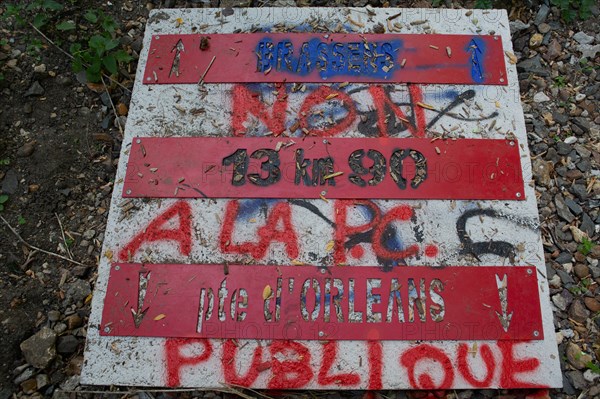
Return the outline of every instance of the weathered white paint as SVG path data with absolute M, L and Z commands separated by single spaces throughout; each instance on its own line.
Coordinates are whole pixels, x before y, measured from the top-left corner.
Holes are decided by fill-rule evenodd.
M 516 265 L 534 265 L 538 268 L 539 292 L 544 323 L 544 340 L 520 344 L 515 347 L 515 359 L 537 358 L 541 365 L 534 372 L 517 375 L 518 380 L 554 387 L 560 386 L 562 382 L 549 298 L 534 189 L 530 183 L 532 174 L 516 70 L 507 59 L 508 87 L 491 86 L 455 87 L 435 85 L 423 86 L 424 101 L 438 107 L 450 102 L 443 94 L 449 89 L 475 89 L 476 97 L 468 106 L 473 115 L 497 113 L 494 129 L 488 130 L 491 120 L 480 122 L 458 122 L 454 119 L 443 119 L 430 130 L 440 133 L 443 128 L 466 137 L 504 138 L 509 131 L 519 139 L 527 201 L 375 201 L 384 210 L 403 203 L 413 206 L 418 223 L 422 225 L 422 239 L 417 238 L 411 224 L 397 225 L 404 243 L 435 244 L 441 249 L 438 258 L 407 258 L 407 265 L 471 265 L 476 260 L 459 254 L 460 242 L 456 233 L 456 221 L 467 209 L 492 208 L 504 218 L 475 217 L 468 221 L 467 230 L 474 241 L 501 240 L 511 243 L 519 249 Z M 512 52 L 507 16 L 504 11 L 474 11 L 468 16 L 466 10 L 408 9 L 375 9 L 367 13 L 365 9 L 259 8 L 255 9 L 235 9 L 233 15 L 226 17 L 217 9 L 162 10 L 152 12 L 147 25 L 137 76 L 143 75 L 151 34 L 193 33 L 192 26 L 205 33 L 231 33 L 238 29 L 244 32 L 256 28 L 288 30 L 307 22 L 316 21 L 326 28 L 334 28 L 339 24 L 347 29 L 368 32 L 377 22 L 387 26 L 386 17 L 403 12 L 394 22 L 402 23 L 401 33 L 432 33 L 453 34 L 494 33 L 501 35 L 504 49 Z M 230 121 L 232 84 L 207 85 L 200 91 L 196 85 L 142 85 L 138 78 L 134 88 L 105 238 L 103 253 L 116 255 L 123 246 L 175 200 L 132 200 L 136 208 L 123 215 L 121 195 L 129 147 L 134 136 L 229 136 L 233 133 Z M 88 332 L 82 380 L 84 384 L 158 386 L 167 385 L 164 338 L 100 337 L 98 331 L 111 261 L 106 255 L 101 259 Z M 265 258 L 255 261 L 249 256 L 223 254 L 219 248 L 219 234 L 227 200 L 199 200 L 188 200 L 192 207 L 194 239 L 190 256 L 181 256 L 173 242 L 162 242 L 146 246 L 131 260 L 148 262 L 214 263 L 229 262 L 291 264 L 281 244 L 272 244 Z M 319 260 L 327 255 L 326 245 L 333 237 L 333 229 L 308 210 L 293 206 L 293 225 L 299 236 L 300 261 L 312 263 L 309 253 L 314 253 Z M 224 377 L 221 371 L 221 341 L 212 339 L 213 355 L 207 362 L 181 369 L 180 385 L 199 387 L 221 387 Z M 331 373 L 356 372 L 361 376 L 360 384 L 339 389 L 368 388 L 367 350 L 364 342 L 341 342 Z M 399 355 L 414 346 L 414 342 L 383 342 L 383 389 L 411 389 L 406 370 L 399 361 Z M 332 390 L 336 385 L 319 385 L 316 378 L 321 360 L 322 342 L 301 342 L 310 349 L 315 377 L 303 388 Z M 255 241 L 255 230 L 264 224 L 264 217 L 257 211 L 254 223 L 240 223 L 234 234 L 233 241 Z M 235 367 L 242 375 L 250 365 L 255 341 L 250 341 L 238 354 Z M 425 360 L 417 365 L 417 374 L 430 370 L 435 384 L 440 384 L 443 374 L 439 364 Z M 296 112 L 307 93 L 290 93 L 288 126 L 293 123 Z M 348 257 L 348 265 L 378 265 L 370 245 L 365 245 L 365 257 L 359 261 Z M 486 371 L 480 354 L 474 357 L 469 354 L 469 363 L 476 378 L 482 379 Z M 360 110 L 367 110 L 373 101 L 365 90 L 351 95 Z M 501 355 L 494 342 L 486 342 L 491 345 L 497 365 L 490 387 L 499 387 Z M 455 361 L 457 342 L 430 342 Z M 510 265 L 509 260 L 493 255 L 481 255 L 481 265 Z M 333 204 L 316 199 L 313 203 L 329 220 L 334 218 Z M 259 388 L 267 386 L 272 371 L 262 371 L 253 386 Z M 454 388 L 471 388 L 470 384 L 455 369 Z M 364 223 L 360 212 L 351 212 L 348 223 Z M 249 126 L 249 134 L 262 135 L 266 129 L 258 125 L 253 129 Z M 202 116 L 192 116 L 188 111 L 201 107 L 207 112 Z M 406 97 L 405 86 L 399 85 L 394 98 Z M 347 16 L 366 25 L 362 30 L 347 21 Z M 343 137 L 360 137 L 358 131 L 353 127 Z M 410 21 L 427 20 L 426 24 L 410 26 Z M 270 351 L 265 347 L 265 361 Z M 184 22 L 178 28 L 178 17 Z M 351 85 L 356 89 L 365 85 Z

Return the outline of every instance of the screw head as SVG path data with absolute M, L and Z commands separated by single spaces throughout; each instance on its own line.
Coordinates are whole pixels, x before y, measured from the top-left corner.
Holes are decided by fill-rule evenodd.
M 527 274 L 531 275 L 532 273 L 532 269 L 527 269 Z
M 156 41 L 157 40 L 160 39 L 160 36 L 156 35 L 158 36 L 155 36 Z
M 106 326 L 104 329 L 105 334 L 106 333 L 110 333 L 111 330 L 110 327 Z
M 139 139 L 136 139 L 136 143 L 139 144 L 141 143 L 141 139 L 137 138 Z
M 505 81 L 504 78 L 500 78 L 499 81 L 502 83 Z
M 516 195 L 517 198 L 520 198 L 521 197 L 521 193 L 519 192 L 517 192 Z
M 129 190 L 126 190 L 126 194 L 130 195 L 132 193 L 131 189 L 127 189 Z
M 533 333 L 534 338 L 535 337 L 538 337 L 539 335 L 539 333 L 536 329 Z
M 322 337 L 326 334 L 322 331 L 319 331 L 318 335 L 320 336 L 318 337 Z
M 321 268 L 320 271 L 321 274 L 325 274 L 325 269 L 323 268 Z
M 116 271 L 119 271 L 120 270 L 120 266 L 118 265 L 116 265 L 115 268 Z
M 324 190 L 319 193 L 323 196 L 324 196 L 328 193 L 326 192 L 328 191 Z

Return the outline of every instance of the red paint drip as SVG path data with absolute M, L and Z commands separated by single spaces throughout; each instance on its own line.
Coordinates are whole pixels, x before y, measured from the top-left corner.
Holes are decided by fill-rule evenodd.
M 178 201 L 159 216 L 150 222 L 148 226 L 134 237 L 119 253 L 119 259 L 122 261 L 127 261 L 134 256 L 143 244 L 148 242 L 167 241 L 177 241 L 179 244 L 179 249 L 180 253 L 186 256 L 190 254 L 191 250 L 191 207 L 186 201 Z M 162 227 L 175 217 L 178 219 L 178 227 L 171 229 L 165 229 Z
M 199 339 L 179 338 L 173 339 L 171 338 L 166 340 L 164 350 L 166 360 L 167 378 L 166 385 L 170 387 L 176 387 L 180 385 L 180 372 L 183 367 L 193 365 L 199 364 L 207 360 L 211 357 L 213 350 L 212 346 L 209 340 L 205 339 Z M 185 346 L 191 346 L 195 344 L 200 344 L 204 347 L 202 353 L 196 356 L 186 357 L 181 354 L 181 348 Z
M 364 255 L 364 250 L 362 246 L 360 245 L 356 245 L 350 249 L 350 254 L 353 258 L 357 259 L 361 259 Z

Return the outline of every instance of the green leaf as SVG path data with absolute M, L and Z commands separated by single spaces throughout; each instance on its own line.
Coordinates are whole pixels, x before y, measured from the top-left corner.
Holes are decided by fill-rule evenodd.
M 42 7 L 44 8 L 44 9 L 57 11 L 62 9 L 63 7 L 61 4 L 53 0 L 45 0 Z
M 17 221 L 19 225 L 23 225 L 26 224 L 26 219 L 21 215 L 18 216 L 18 221 Z
M 56 29 L 60 31 L 64 31 L 73 30 L 76 28 L 76 25 L 74 21 L 64 21 L 56 25 Z
M 7 195 L 0 195 L 0 204 L 3 204 L 7 202 L 9 198 L 9 196 Z
M 33 24 L 34 26 L 39 29 L 45 25 L 47 21 L 47 17 L 43 14 L 38 14 L 34 16 Z
M 84 18 L 88 21 L 92 23 L 96 23 L 98 21 L 98 17 L 96 13 L 92 10 L 88 10 L 84 15 Z
M 72 55 L 76 55 L 80 52 L 81 52 L 82 45 L 79 43 L 74 43 L 70 46 L 69 50 Z
M 90 66 L 86 69 L 86 76 L 88 81 L 94 83 L 98 83 L 101 79 L 101 75 L 102 61 L 98 58 L 92 62 Z
M 105 30 L 110 33 L 112 33 L 116 30 L 117 26 L 116 22 L 111 17 L 107 16 L 109 17 L 106 17 L 102 20 L 101 27 Z
M 118 62 L 128 63 L 129 62 L 134 58 L 128 54 L 125 50 L 119 50 L 115 52 L 114 51 L 113 55 Z
M 119 45 L 119 41 L 115 39 L 107 39 L 105 43 L 105 47 L 106 51 L 112 50 L 113 49 Z
M 117 74 L 118 71 L 117 62 L 114 56 L 112 55 L 107 55 L 107 56 L 103 58 L 102 63 L 111 74 Z

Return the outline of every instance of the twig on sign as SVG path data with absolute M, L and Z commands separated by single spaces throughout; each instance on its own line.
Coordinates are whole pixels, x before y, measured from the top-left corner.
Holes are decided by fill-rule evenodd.
M 85 265 L 79 262 L 56 253 L 48 251 L 32 245 L 25 241 L 11 225 L 0 215 L 0 218 L 9 229 L 18 239 L 22 243 L 30 249 L 44 253 L 48 255 L 56 257 L 75 264 L 86 267 Z
M 216 56 L 213 56 L 209 64 L 199 80 L 198 85 L 200 85 L 204 83 L 204 79 L 209 70 L 212 66 L 216 58 Z

